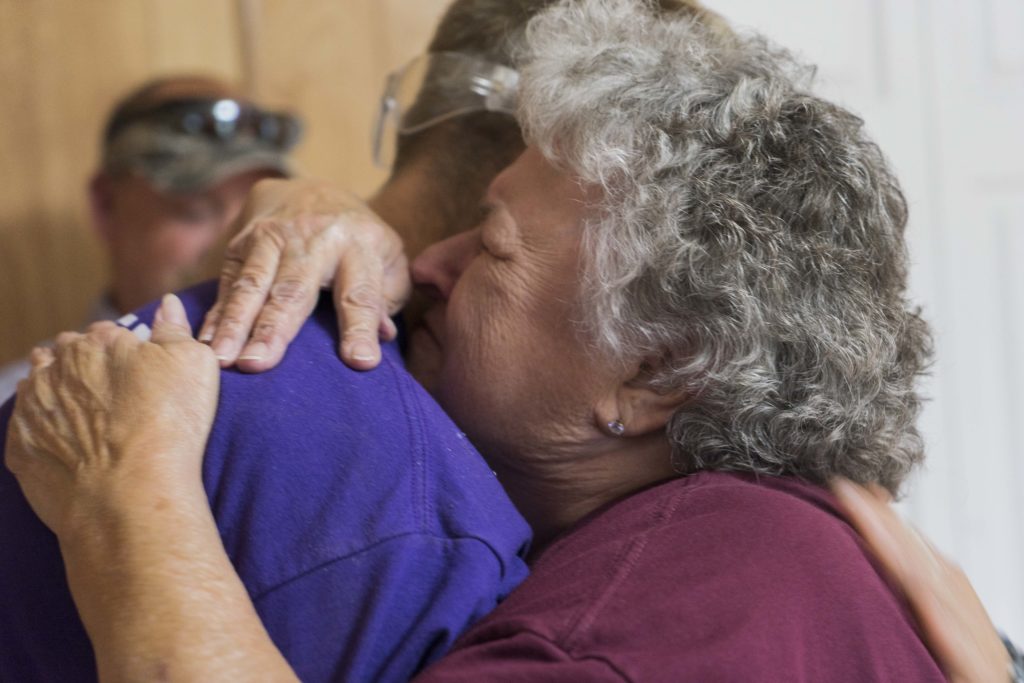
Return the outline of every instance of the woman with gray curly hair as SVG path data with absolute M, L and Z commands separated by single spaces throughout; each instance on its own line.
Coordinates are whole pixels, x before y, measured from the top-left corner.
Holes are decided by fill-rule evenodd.
M 880 484 L 894 493 L 923 453 L 914 424 L 920 403 L 913 384 L 929 358 L 928 328 L 906 301 L 905 200 L 879 149 L 864 134 L 860 118 L 810 93 L 811 70 L 756 36 L 725 47 L 698 22 L 640 20 L 635 2 L 566 7 L 532 26 L 530 41 L 535 49 L 524 72 L 522 123 L 528 139 L 547 157 L 601 192 L 583 234 L 583 301 L 581 313 L 592 339 L 611 361 L 648 363 L 647 383 L 685 396 L 667 427 L 677 471 L 726 470 L 774 475 L 794 474 L 819 483 L 834 475 Z
M 535 532 L 532 575 L 507 601 L 464 636 L 449 656 L 423 674 L 423 680 L 942 680 L 942 674 L 915 632 L 904 605 L 875 570 L 822 483 L 837 475 L 895 490 L 922 454 L 913 423 L 919 405 L 913 384 L 928 358 L 928 330 L 905 298 L 904 202 L 895 180 L 856 117 L 808 92 L 808 71 L 762 40 L 713 31 L 668 0 L 658 4 L 626 0 L 563 0 L 530 22 L 522 70 L 520 118 L 530 147 L 490 187 L 481 226 L 428 248 L 413 264 L 413 278 L 437 300 L 410 341 L 410 368 L 436 380 L 428 387 L 487 459 Z M 217 391 L 209 364 L 168 358 L 156 369 L 133 359 L 134 337 L 108 332 L 117 344 L 117 372 L 187 377 L 198 396 Z M 168 420 L 201 431 L 207 418 L 183 404 L 152 412 L 163 425 L 132 424 L 146 453 L 160 447 L 143 435 L 169 433 Z M 189 340 L 179 303 L 167 299 L 156 339 L 184 355 L 209 353 Z M 200 494 L 160 501 L 152 513 L 207 514 Z M 251 629 L 255 616 L 247 606 L 210 598 L 208 610 L 229 610 Z M 152 476 L 199 481 L 192 471 L 159 459 Z M 78 359 L 105 352 L 100 338 L 57 349 Z M 195 628 L 203 628 L 202 608 L 190 602 Z M 245 640 L 231 658 L 262 645 Z M 193 552 L 219 552 L 198 540 Z

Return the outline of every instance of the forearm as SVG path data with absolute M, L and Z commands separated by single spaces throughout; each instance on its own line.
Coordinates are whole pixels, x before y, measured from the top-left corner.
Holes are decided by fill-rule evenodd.
M 75 525 L 75 533 L 61 542 L 71 590 L 95 650 L 100 677 L 104 681 L 297 681 L 264 629 L 245 590 L 226 555 L 204 496 L 199 492 L 163 498 L 146 497 L 143 486 L 119 502 L 104 500 L 102 508 Z

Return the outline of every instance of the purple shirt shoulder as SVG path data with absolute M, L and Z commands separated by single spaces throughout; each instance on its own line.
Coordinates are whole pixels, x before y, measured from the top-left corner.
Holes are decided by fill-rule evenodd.
M 856 534 L 840 516 L 828 491 L 793 479 L 707 472 L 673 480 L 633 495 L 592 514 L 542 553 L 530 576 L 512 596 L 462 638 L 450 654 L 417 681 L 830 681 L 856 683 L 867 681 L 944 681 L 943 675 L 918 637 L 904 602 L 895 595 L 865 553 Z
M 203 479 L 224 544 L 272 639 L 304 681 L 363 680 L 402 681 L 443 654 L 462 631 L 489 611 L 527 575 L 523 556 L 530 532 L 483 460 L 438 406 L 405 371 L 395 345 L 386 346 L 379 369 L 363 373 L 350 370 L 338 360 L 336 322 L 328 300 L 305 325 L 278 369 L 262 374 L 223 373 L 218 411 L 204 460 Z M 0 482 L 0 624 L 0 681 L 88 680 L 94 677 L 91 651 L 68 594 L 55 539 L 32 514 L 10 474 L 3 471 Z M 214 300 L 215 288 L 209 283 L 181 294 L 194 328 Z M 121 323 L 145 337 L 155 306 L 148 306 Z M 4 433 L 10 408 L 0 412 Z

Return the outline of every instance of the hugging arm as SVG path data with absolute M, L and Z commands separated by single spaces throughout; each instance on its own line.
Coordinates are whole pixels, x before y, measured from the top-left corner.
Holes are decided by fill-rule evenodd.
M 38 515 L 58 536 L 72 593 L 95 650 L 102 680 L 297 680 L 266 633 L 245 590 L 225 554 L 202 487 L 200 466 L 216 403 L 219 373 L 211 350 L 191 340 L 180 301 L 167 299 L 154 326 L 154 343 L 146 343 L 111 324 L 95 326 L 88 335 L 61 335 L 55 350 L 34 353 L 34 372 L 21 388 L 7 438 L 6 461 Z M 952 681 L 1010 681 L 1008 655 L 965 577 L 914 536 L 882 501 L 841 483 L 836 489 L 854 524 L 906 594 L 920 621 L 925 639 Z M 491 670 L 502 667 L 490 651 L 479 653 Z
M 142 342 L 128 331 L 109 323 L 95 325 L 87 335 L 61 334 L 54 350 L 37 350 L 33 355 L 34 372 L 21 386 L 6 440 L 6 465 L 13 472 L 33 509 L 58 538 L 72 594 L 95 651 L 101 681 L 159 680 L 180 681 L 297 680 L 268 637 L 224 551 L 203 490 L 200 473 L 202 455 L 216 405 L 219 376 L 217 363 L 209 349 L 192 340 L 180 301 L 169 296 L 154 327 L 153 343 Z
M 940 553 L 912 527 L 903 521 L 895 510 L 890 507 L 887 493 L 882 489 L 869 490 L 844 480 L 833 482 L 833 490 L 840 501 L 851 523 L 866 542 L 873 554 L 908 599 L 926 643 L 950 680 L 955 683 L 981 683 L 985 681 L 1017 681 L 1010 656 L 964 572 Z

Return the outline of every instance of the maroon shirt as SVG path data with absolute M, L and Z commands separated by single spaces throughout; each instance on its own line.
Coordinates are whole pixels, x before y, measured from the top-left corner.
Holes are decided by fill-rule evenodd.
M 446 657 L 423 674 L 417 681 L 828 681 L 862 683 L 869 681 L 944 681 L 940 670 L 919 638 L 907 610 L 866 555 L 854 531 L 842 520 L 828 491 L 793 479 L 718 473 L 703 473 L 660 484 L 597 511 L 551 545 L 536 562 L 531 575 L 503 604 L 464 635 Z

